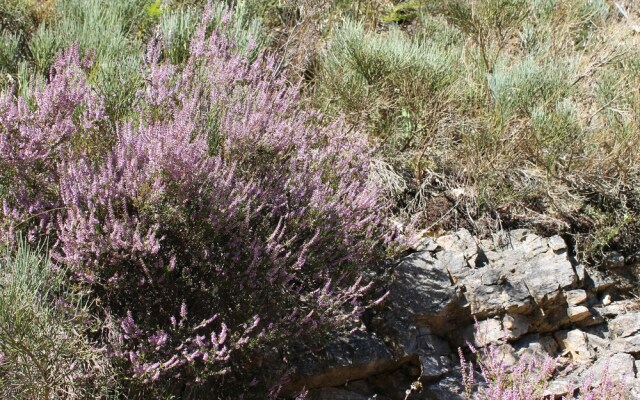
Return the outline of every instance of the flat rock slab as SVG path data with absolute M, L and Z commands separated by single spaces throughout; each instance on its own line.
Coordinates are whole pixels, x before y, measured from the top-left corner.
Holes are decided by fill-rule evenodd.
M 324 387 L 339 386 L 349 381 L 361 379 L 393 369 L 397 364 L 391 351 L 380 338 L 368 332 L 357 331 L 348 337 L 341 338 L 328 346 L 323 350 L 317 353 L 309 355 L 297 363 L 297 370 L 287 391 L 293 391 L 305 388 L 310 389 Z
M 447 330 L 447 321 L 456 317 L 456 311 L 460 309 L 459 297 L 450 279 L 449 273 L 442 262 L 434 257 L 429 252 L 425 251 L 412 254 L 402 260 L 394 269 L 394 280 L 390 289 L 393 308 L 409 315 L 412 319 L 426 321 L 437 332 Z
M 631 313 L 619 315 L 615 318 L 609 322 L 609 327 L 611 334 L 615 337 L 619 337 L 624 338 L 633 336 L 640 335 L 640 312 L 629 312 Z
M 441 250 L 436 255 L 450 274 L 452 280 L 464 293 L 471 307 L 471 313 L 478 318 L 485 318 L 506 313 L 513 314 L 528 314 L 538 307 L 551 307 L 565 302 L 563 293 L 572 289 L 578 284 L 578 278 L 571 259 L 566 252 L 566 245 L 561 237 L 542 238 L 526 230 L 515 230 L 510 233 L 476 243 L 465 229 L 437 240 Z M 579 293 L 572 293 L 573 297 L 579 297 Z

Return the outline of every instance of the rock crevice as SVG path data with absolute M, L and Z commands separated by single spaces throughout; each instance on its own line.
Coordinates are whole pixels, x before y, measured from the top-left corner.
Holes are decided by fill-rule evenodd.
M 602 374 L 605 363 L 615 364 L 615 368 L 609 371 L 613 378 L 623 381 L 632 393 L 640 398 L 640 302 L 621 298 L 616 291 L 616 281 L 598 271 L 586 268 L 570 255 L 565 242 L 560 236 L 544 238 L 522 229 L 478 241 L 466 229 L 436 238 L 425 238 L 415 245 L 415 252 L 400 260 L 392 270 L 389 286 L 390 295 L 385 305 L 371 311 L 366 328 L 336 342 L 322 351 L 300 360 L 290 389 L 309 388 L 311 399 L 387 399 L 430 399 L 443 400 L 463 398 L 457 349 L 469 341 L 478 346 L 498 343 L 513 362 L 526 353 L 558 357 L 565 369 L 551 386 L 556 396 L 564 395 L 569 384 L 577 382 L 588 374 Z

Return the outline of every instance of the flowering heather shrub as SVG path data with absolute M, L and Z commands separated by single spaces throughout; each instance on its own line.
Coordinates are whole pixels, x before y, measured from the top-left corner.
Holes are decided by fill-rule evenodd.
M 161 47 L 151 44 L 146 55 L 148 74 L 144 90 L 138 94 L 138 119 L 118 126 L 113 138 L 102 131 L 101 138 L 113 146 L 90 153 L 74 140 L 90 134 L 103 117 L 103 102 L 88 89 L 74 48 L 61 56 L 50 83 L 36 95 L 33 108 L 22 99 L 2 98 L 3 110 L 0 163 L 12 167 L 11 173 L 0 172 L 4 188 L 3 236 L 10 237 L 16 229 L 28 229 L 33 237 L 44 235 L 55 240 L 54 259 L 69 266 L 75 280 L 92 288 L 107 327 L 109 348 L 115 360 L 131 371 L 136 383 L 173 382 L 173 386 L 204 387 L 221 398 L 249 390 L 261 399 L 265 390 L 275 394 L 287 369 L 285 358 L 291 344 L 315 346 L 324 334 L 345 327 L 362 311 L 360 300 L 369 287 L 363 284 L 358 271 L 381 255 L 384 207 L 368 178 L 371 159 L 365 137 L 346 129 L 340 121 L 327 123 L 318 112 L 306 109 L 299 95 L 300 88 L 273 74 L 278 63 L 265 53 L 248 60 L 220 30 L 207 31 L 209 12 L 194 36 L 187 65 L 180 67 L 161 61 Z M 266 358 L 280 361 L 281 370 L 260 367 Z M 23 181 L 33 185 L 33 192 L 25 191 Z
M 477 356 L 477 365 L 483 382 L 476 383 L 473 363 L 465 359 L 462 349 L 458 349 L 461 362 L 461 369 L 467 400 L 544 400 L 549 399 L 548 390 L 550 381 L 557 369 L 556 360 L 550 357 L 529 356 L 520 358 L 515 365 L 509 365 L 499 347 L 493 344 L 477 349 L 472 345 L 468 344 L 470 351 Z M 586 400 L 621 400 L 625 398 L 623 385 L 613 380 L 606 370 L 598 383 L 590 377 L 586 379 L 577 387 L 570 387 L 568 392 L 572 394 L 571 399 Z
M 11 94 L 0 95 L 0 195 L 3 186 L 7 186 L 8 193 L 3 196 L 3 217 L 0 221 L 4 228 L 0 237 L 12 239 L 14 229 L 19 226 L 28 232 L 31 241 L 36 235 L 52 233 L 53 210 L 59 209 L 62 205 L 57 185 L 59 178 L 58 164 L 62 161 L 72 159 L 80 155 L 80 149 L 74 149 L 74 143 L 78 145 L 94 134 L 100 122 L 104 117 L 103 101 L 87 85 L 83 70 L 89 67 L 90 59 L 80 60 L 77 47 L 72 47 L 61 55 L 52 67 L 50 81 L 46 86 L 33 88 L 28 99 L 22 98 L 15 99 Z
M 515 366 L 509 366 L 505 363 L 504 356 L 496 345 L 490 345 L 479 350 L 469 345 L 472 353 L 479 355 L 478 366 L 485 385 L 481 387 L 475 397 L 471 395 L 474 384 L 474 375 L 473 364 L 466 361 L 460 348 L 459 355 L 461 360 L 464 385 L 469 399 L 500 400 L 526 400 L 543 399 L 545 391 L 548 387 L 548 380 L 552 375 L 555 369 L 555 360 L 547 356 L 542 360 L 536 357 L 523 358 L 518 361 Z

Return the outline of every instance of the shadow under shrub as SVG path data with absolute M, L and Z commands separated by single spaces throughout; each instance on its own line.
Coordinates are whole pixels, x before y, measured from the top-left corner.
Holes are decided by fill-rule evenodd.
M 362 310 L 361 299 L 369 287 L 361 281 L 361 269 L 381 257 L 385 239 L 384 206 L 369 176 L 370 155 L 365 137 L 346 128 L 341 121 L 327 123 L 319 113 L 307 109 L 299 94 L 301 88 L 274 74 L 277 61 L 265 54 L 245 58 L 224 32 L 232 13 L 225 14 L 221 29 L 208 30 L 209 10 L 194 35 L 186 65 L 179 67 L 161 60 L 162 47 L 150 44 L 145 58 L 149 72 L 137 101 L 137 119 L 119 125 L 114 135 L 99 129 L 105 117 L 104 102 L 86 84 L 77 50 L 72 48 L 58 61 L 54 76 L 31 104 L 8 97 L 0 100 L 3 116 L 0 126 L 0 184 L 4 184 L 2 225 L 5 239 L 20 231 L 51 238 L 55 261 L 68 267 L 74 280 L 91 289 L 96 299 L 95 311 L 105 322 L 104 337 L 114 361 L 132 375 L 130 385 L 148 393 L 165 388 L 178 395 L 235 398 L 241 393 L 258 398 L 277 395 L 290 367 L 283 358 L 292 343 L 314 349 L 325 335 L 349 327 Z M 25 181 L 37 186 L 46 179 L 46 200 L 37 191 L 25 192 Z M 98 138 L 111 145 L 89 152 L 85 149 Z M 69 97 L 55 86 L 64 84 L 81 94 Z M 47 114 L 47 106 L 60 100 L 59 113 Z M 30 128 L 38 121 L 38 130 Z

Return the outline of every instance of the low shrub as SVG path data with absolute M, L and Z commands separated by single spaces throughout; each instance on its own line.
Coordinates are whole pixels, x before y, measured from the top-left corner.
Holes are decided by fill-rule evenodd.
M 438 119 L 444 116 L 443 112 L 449 105 L 451 91 L 458 78 L 458 59 L 460 55 L 455 48 L 445 46 L 433 40 L 411 38 L 396 28 L 384 33 L 367 32 L 362 24 L 347 21 L 333 33 L 322 62 L 322 70 L 318 83 L 319 91 L 328 108 L 338 113 L 345 113 L 352 124 L 366 126 L 375 142 L 389 158 L 403 154 L 399 158 L 412 158 L 401 152 L 420 147 L 433 136 Z
M 397 217 L 430 230 L 440 224 L 444 229 L 471 228 L 476 234 L 486 234 L 499 227 L 528 227 L 547 233 L 562 231 L 574 237 L 580 262 L 596 262 L 605 250 L 637 251 L 632 239 L 638 223 L 631 217 L 640 205 L 637 147 L 638 96 L 636 91 L 638 48 L 633 7 L 611 6 L 603 0 L 436 0 L 419 4 L 407 1 L 396 6 L 410 8 L 410 19 L 371 26 L 366 23 L 339 22 L 324 30 L 328 36 L 311 89 L 315 101 L 335 116 L 344 113 L 352 126 L 365 126 L 373 145 L 392 170 L 380 172 L 387 175 L 388 191 L 394 195 Z
M 324 336 L 349 327 L 362 310 L 361 299 L 370 287 L 362 282 L 361 269 L 380 258 L 386 233 L 384 222 L 385 207 L 369 177 L 369 166 L 373 160 L 365 137 L 347 128 L 342 121 L 329 122 L 302 102 L 299 85 L 290 85 L 277 71 L 275 58 L 259 52 L 239 51 L 241 44 L 228 37 L 232 14 L 225 10 L 218 27 L 211 29 L 211 7 L 194 34 L 185 66 L 173 65 L 163 58 L 162 44 L 151 42 L 145 57 L 147 75 L 137 97 L 136 118 L 123 124 L 110 121 L 102 99 L 87 83 L 84 71 L 91 63 L 82 61 L 76 48 L 69 49 L 54 65 L 53 74 L 44 88 L 34 90 L 30 100 L 6 95 L 1 99 L 0 176 L 4 206 L 3 235 L 9 239 L 22 230 L 32 239 L 49 237 L 56 262 L 69 268 L 71 280 L 91 289 L 96 302 L 94 311 L 105 321 L 105 340 L 115 363 L 131 374 L 130 387 L 146 391 L 164 388 L 197 396 L 199 389 L 223 398 L 247 392 L 259 398 L 277 393 L 286 376 L 293 341 L 302 350 L 320 345 Z M 281 368 L 263 369 L 264 360 L 279 360 Z M 117 125 L 115 135 L 104 126 Z M 253 40 L 245 45 L 255 49 Z
M 98 324 L 88 313 L 89 306 L 85 297 L 73 290 L 65 283 L 63 271 L 52 268 L 51 261 L 41 254 L 45 249 L 39 247 L 35 250 L 29 248 L 25 241 L 17 240 L 12 248 L 6 250 L 0 258 L 0 397 L 8 399 L 85 399 L 90 397 L 105 396 L 114 391 L 113 371 L 104 351 L 88 340 L 86 334 Z
M 89 147 L 83 149 L 82 145 L 91 142 L 100 143 L 96 137 L 100 124 L 105 118 L 104 102 L 87 83 L 84 70 L 90 66 L 89 60 L 80 60 L 77 47 L 61 55 L 52 68 L 52 74 L 46 86 L 32 85 L 28 98 L 16 97 L 11 93 L 0 96 L 0 185 L 6 188 L 3 198 L 3 217 L 1 223 L 4 229 L 4 239 L 14 240 L 14 227 L 20 228 L 31 241 L 54 233 L 55 213 L 50 210 L 61 210 L 63 205 L 60 198 L 58 183 L 60 178 L 59 163 L 78 157 L 89 151 Z
M 36 23 L 36 18 L 34 7 L 26 0 L 5 0 L 0 6 L 0 32 L 17 33 L 25 33 L 32 29 L 34 24 Z
M 463 351 L 459 348 L 459 354 L 466 397 L 469 400 L 546 400 L 554 397 L 549 391 L 551 380 L 558 371 L 558 361 L 546 355 L 542 356 L 538 354 L 524 356 L 520 358 L 513 364 L 507 361 L 508 357 L 501 351 L 500 347 L 494 344 L 488 344 L 478 349 L 468 343 L 469 349 L 476 359 L 476 366 L 470 361 L 466 360 Z M 577 386 L 568 384 L 567 391 L 570 399 L 583 400 L 622 400 L 627 398 L 624 384 L 615 381 L 606 368 L 598 381 L 590 376 L 586 378 Z M 567 400 L 566 396 L 562 399 Z
M 125 0 L 113 2 L 68 0 L 59 0 L 49 21 L 45 21 L 32 36 L 28 43 L 30 55 L 29 61 L 35 73 L 46 75 L 59 53 L 73 45 L 77 45 L 83 52 L 93 52 L 95 57 L 90 76 L 92 82 L 104 96 L 109 113 L 115 116 L 122 116 L 127 114 L 135 97 L 135 92 L 140 85 L 141 75 L 140 54 L 144 47 L 141 26 L 146 17 L 145 10 L 146 0 Z
M 25 0 L 5 0 L 0 5 L 0 88 L 2 87 L 7 74 L 16 74 L 20 63 L 28 56 L 28 41 L 40 22 L 47 17 L 49 8 L 54 0 L 37 1 Z

